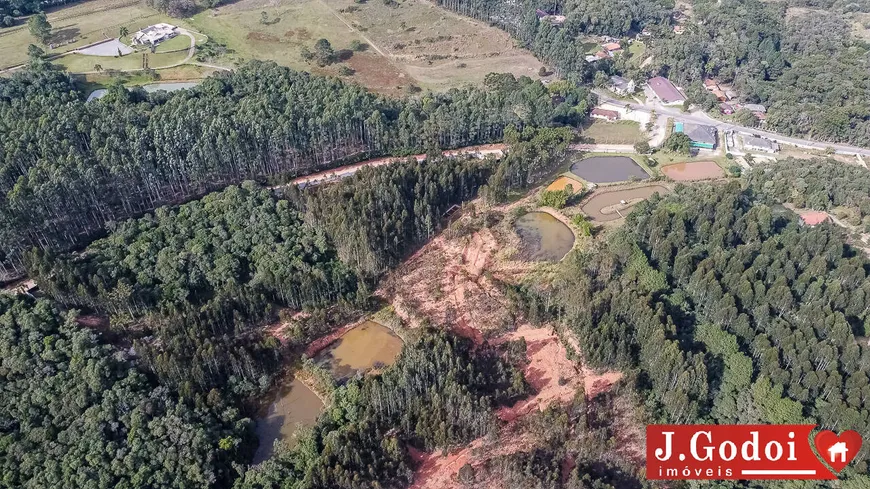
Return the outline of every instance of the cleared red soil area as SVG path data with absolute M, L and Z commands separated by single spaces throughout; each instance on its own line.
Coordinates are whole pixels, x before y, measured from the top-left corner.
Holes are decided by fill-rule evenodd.
M 724 177 L 724 173 L 719 165 L 711 161 L 699 161 L 697 162 L 691 162 L 679 163 L 662 167 L 661 170 L 667 177 L 675 181 L 694 181 L 714 179 Z
M 542 442 L 526 429 L 528 419 L 552 405 L 568 405 L 581 390 L 589 400 L 609 391 L 624 377 L 620 372 L 599 373 L 569 359 L 566 348 L 551 326 L 536 327 L 526 323 L 517 325 L 509 312 L 510 303 L 495 280 L 516 283 L 535 269 L 536 265 L 509 259 L 501 251 L 507 238 L 497 227 L 483 228 L 463 236 L 449 238 L 450 233 L 443 233 L 427 244 L 384 280 L 377 294 L 391 302 L 396 313 L 412 328 L 427 324 L 442 325 L 479 343 L 485 340 L 498 344 L 523 338 L 526 343 L 527 362 L 522 370 L 532 392 L 529 397 L 495 411 L 502 424 L 497 436 L 482 438 L 444 453 L 440 450 L 430 453 L 411 449 L 411 455 L 418 465 L 412 489 L 443 489 L 468 487 L 458 481 L 458 472 L 466 463 L 485 474 L 488 462 L 498 457 L 536 448 Z M 633 448 L 626 452 L 626 457 L 642 452 L 642 442 L 633 441 L 642 430 L 625 420 L 626 427 L 620 427 L 620 439 Z M 506 486 L 491 473 L 484 481 L 478 480 L 473 486 L 480 489 L 499 489 Z

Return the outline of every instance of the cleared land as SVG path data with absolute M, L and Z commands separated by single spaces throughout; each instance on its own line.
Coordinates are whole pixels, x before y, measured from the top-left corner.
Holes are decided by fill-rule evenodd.
M 695 181 L 712 179 L 724 177 L 724 173 L 720 166 L 715 162 L 711 161 L 700 161 L 696 162 L 687 162 L 670 165 L 661 168 L 661 171 L 669 178 L 675 181 Z
M 126 26 L 131 33 L 143 27 L 159 22 L 169 22 L 175 25 L 186 26 L 183 22 L 169 17 L 143 5 L 139 0 L 91 0 L 66 7 L 59 8 L 48 13 L 48 19 L 54 29 L 50 42 L 54 47 L 46 47 L 46 52 L 50 54 L 61 53 L 106 39 L 117 38 L 121 27 Z M 13 27 L 0 30 L 0 70 L 27 62 L 27 45 L 37 43 L 30 34 L 25 24 Z M 92 69 L 93 64 L 104 61 L 89 62 Z
M 584 142 L 592 144 L 633 144 L 647 139 L 641 131 L 639 123 L 634 121 L 620 121 L 608 122 L 600 120 L 594 120 L 584 125 L 581 134 Z
M 594 191 L 591 196 L 581 205 L 581 210 L 593 220 L 597 222 L 605 222 L 623 218 L 634 205 L 656 193 L 664 194 L 671 191 L 667 187 L 660 185 L 648 185 L 629 189 L 607 190 Z
M 191 20 L 196 29 L 234 50 L 227 61 L 239 62 L 251 58 L 268 59 L 287 66 L 323 74 L 338 75 L 342 63 L 355 72 L 342 77 L 383 93 L 398 93 L 413 85 L 437 90 L 481 81 L 488 72 L 508 72 L 535 78 L 542 64 L 527 51 L 516 48 L 508 34 L 498 29 L 457 15 L 424 2 L 407 0 L 391 6 L 378 2 L 356 4 L 349 0 L 243 0 L 198 14 Z M 316 39 L 328 39 L 343 61 L 323 67 L 305 61 L 300 54 L 303 47 L 312 49 Z M 354 40 L 366 47 L 360 52 L 352 52 L 348 49 Z
M 632 178 L 643 179 L 651 177 L 646 171 L 631 158 L 624 156 L 594 156 L 577 162 L 572 165 L 570 172 L 589 182 L 596 183 L 610 183 L 626 181 Z
M 428 324 L 442 325 L 479 343 L 485 340 L 498 344 L 523 338 L 527 346 L 524 374 L 534 393 L 512 405 L 500 408 L 496 413 L 504 423 L 494 436 L 476 439 L 468 445 L 448 451 L 427 453 L 411 449 L 411 456 L 418 464 L 412 489 L 448 489 L 470 487 L 457 480 L 458 471 L 466 464 L 472 464 L 479 477 L 474 487 L 481 489 L 515 487 L 487 468 L 497 457 L 532 450 L 547 443 L 528 428 L 548 406 L 569 404 L 582 388 L 591 407 L 602 406 L 613 421 L 620 448 L 613 451 L 613 456 L 634 463 L 642 463 L 642 424 L 631 413 L 638 411 L 626 397 L 618 393 L 622 372 L 595 372 L 580 361 L 569 359 L 565 345 L 557 335 L 555 325 L 531 326 L 510 313 L 510 302 L 499 282 L 515 283 L 527 280 L 547 280 L 550 265 L 530 263 L 518 260 L 518 240 L 509 217 L 516 208 L 531 205 L 535 196 L 529 196 L 511 205 L 490 209 L 501 221 L 487 228 L 481 212 L 465 212 L 444 232 L 427 244 L 383 280 L 377 294 L 392 305 L 396 315 L 412 328 Z M 571 342 L 576 351 L 581 351 L 576 341 L 568 333 L 562 340 Z M 590 435 L 578 432 L 577 438 Z

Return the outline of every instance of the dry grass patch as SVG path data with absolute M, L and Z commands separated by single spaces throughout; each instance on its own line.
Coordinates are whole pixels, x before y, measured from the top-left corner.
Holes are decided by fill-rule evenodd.
M 316 40 L 322 38 L 329 40 L 335 50 L 348 50 L 354 41 L 363 45 L 363 51 L 354 53 L 346 52 L 343 63 L 355 72 L 342 78 L 382 93 L 400 94 L 411 85 L 437 90 L 446 89 L 470 83 L 478 85 L 489 72 L 506 72 L 536 78 L 542 64 L 526 51 L 515 47 L 508 34 L 498 29 L 457 15 L 431 4 L 415 0 L 405 0 L 391 7 L 379 1 L 356 4 L 349 0 L 243 0 L 238 2 L 201 13 L 194 17 L 193 22 L 197 29 L 234 50 L 228 61 L 239 62 L 248 59 L 268 59 L 289 67 L 322 74 L 339 75 L 339 64 L 322 68 L 308 63 L 300 57 L 302 47 L 311 48 Z

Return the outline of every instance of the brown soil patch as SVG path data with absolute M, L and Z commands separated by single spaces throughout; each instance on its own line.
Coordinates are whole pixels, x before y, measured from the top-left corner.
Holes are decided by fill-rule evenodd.
M 558 178 L 553 182 L 545 189 L 548 191 L 558 191 L 563 190 L 566 186 L 571 185 L 575 193 L 582 191 L 584 187 L 582 183 L 574 179 L 567 177 L 562 176 Z
M 247 39 L 255 41 L 266 42 L 278 43 L 282 42 L 280 38 L 274 35 L 266 33 L 258 32 L 249 32 L 246 36 Z
M 669 178 L 676 181 L 696 181 L 720 178 L 724 177 L 724 173 L 719 165 L 711 161 L 699 161 L 697 162 L 689 162 L 679 163 L 662 167 L 661 171 Z
M 412 84 L 413 80 L 402 71 L 385 58 L 372 51 L 354 53 L 345 63 L 355 71 L 354 75 L 345 79 L 348 81 L 358 83 L 372 90 L 382 93 L 402 94 L 405 86 Z
M 526 269 L 533 266 L 525 263 L 507 264 L 495 261 L 493 257 L 497 249 L 497 240 L 491 229 L 483 229 L 470 235 L 450 240 L 443 235 L 434 239 L 411 257 L 382 283 L 379 295 L 390 299 L 399 315 L 413 327 L 418 326 L 424 321 L 449 327 L 459 334 L 481 342 L 485 336 L 492 336 L 513 325 L 513 318 L 510 313 L 508 300 L 489 276 L 505 278 L 515 271 Z
M 580 369 L 567 358 L 567 351 L 550 328 L 535 328 L 529 325 L 524 325 L 516 330 L 498 339 L 494 343 L 515 340 L 522 338 L 526 340 L 528 363 L 524 370 L 524 376 L 535 393 L 511 406 L 502 407 L 497 414 L 502 421 L 512 422 L 534 410 L 543 410 L 555 402 L 564 404 L 572 399 L 583 381 Z

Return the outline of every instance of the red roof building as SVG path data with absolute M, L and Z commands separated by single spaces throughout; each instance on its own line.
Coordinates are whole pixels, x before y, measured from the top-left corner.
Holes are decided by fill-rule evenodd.
M 593 118 L 605 119 L 611 121 L 619 119 L 620 114 L 616 111 L 604 109 L 596 107 L 592 109 L 591 114 Z
M 815 226 L 825 222 L 829 220 L 829 217 L 827 213 L 822 211 L 801 211 L 799 214 L 801 221 L 804 225 L 811 226 Z
M 665 104 L 681 104 L 687 99 L 674 84 L 664 77 L 655 77 L 648 80 L 648 84 L 658 98 Z

